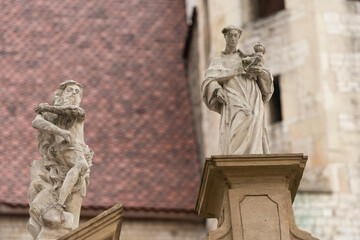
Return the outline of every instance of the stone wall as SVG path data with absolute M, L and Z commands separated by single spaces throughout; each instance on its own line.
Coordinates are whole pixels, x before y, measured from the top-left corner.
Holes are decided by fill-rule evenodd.
M 359 202 L 360 194 L 344 193 L 321 194 L 317 193 L 301 193 L 303 194 L 298 194 L 294 203 L 294 212 L 297 225 L 300 229 L 310 232 L 315 236 L 322 240 L 360 240 L 360 210 Z
M 28 220 L 27 216 L 5 215 L 1 215 L 0 218 L 0 240 L 29 240 L 33 238 L 31 236 L 26 229 L 26 225 Z
M 344 163 L 329 164 L 328 168 L 331 168 L 331 172 L 332 176 L 331 180 L 332 192 L 324 193 L 315 192 L 311 193 L 307 192 L 301 192 L 297 195 L 293 206 L 294 208 L 295 219 L 298 227 L 310 232 L 322 240 L 360 240 L 360 188 L 360 162 L 354 163 Z
M 129 220 L 124 222 L 121 235 L 121 240 L 186 240 L 200 240 L 201 238 L 206 236 L 205 227 L 203 222 L 179 221 L 149 220 L 139 220 L 133 221 Z
M 147 220 L 143 219 L 125 219 L 123 222 L 120 238 L 122 240 L 194 240 L 198 240 L 205 236 L 206 236 L 205 226 L 203 222 L 180 220 L 172 220 L 150 219 Z M 28 220 L 28 216 L 5 216 L 3 214 L 0 218 L 0 240 L 27 240 L 32 239 L 30 234 L 26 231 L 26 225 Z M 90 219 L 82 219 L 81 222 L 86 221 Z

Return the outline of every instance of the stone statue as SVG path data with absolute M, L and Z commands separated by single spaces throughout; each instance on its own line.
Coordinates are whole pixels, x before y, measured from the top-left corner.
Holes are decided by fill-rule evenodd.
M 83 93 L 83 89 L 82 85 L 72 80 L 69 80 L 62 83 L 55 92 L 53 97 L 52 104 L 42 103 L 35 108 L 35 112 L 38 114 L 31 124 L 38 132 L 38 149 L 42 158 L 32 162 L 30 167 L 31 177 L 31 182 L 28 191 L 28 196 L 30 208 L 30 219 L 27 227 L 34 239 L 55 239 L 78 227 L 82 199 L 85 195 L 89 180 L 90 167 L 92 166 L 93 151 L 84 143 L 84 130 L 85 110 L 79 107 Z
M 228 26 L 222 30 L 226 41 L 226 47 L 219 57 L 212 59 L 211 63 L 205 74 L 205 79 L 202 84 L 203 99 L 207 107 L 211 110 L 221 114 L 220 133 L 219 152 L 224 155 L 233 154 L 258 154 L 269 153 L 269 147 L 267 135 L 265 127 L 265 119 L 264 104 L 271 98 L 273 91 L 273 78 L 269 70 L 263 68 L 265 48 L 259 43 L 254 46 L 255 53 L 250 54 L 246 54 L 236 48 L 242 32 L 241 29 L 235 26 Z

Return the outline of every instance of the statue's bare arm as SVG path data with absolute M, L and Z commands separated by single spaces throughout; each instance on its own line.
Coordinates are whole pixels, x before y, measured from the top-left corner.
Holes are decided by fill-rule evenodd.
M 79 120 L 85 120 L 86 116 L 85 110 L 80 107 L 74 106 L 67 107 L 63 106 L 56 106 L 50 105 L 46 103 L 41 103 L 35 108 L 35 112 L 39 113 L 46 112 L 55 113 L 55 114 L 72 116 L 78 119 Z
M 64 138 L 66 141 L 71 142 L 72 140 L 72 136 L 70 132 L 66 130 L 60 128 L 54 124 L 49 121 L 48 121 L 40 114 L 38 114 L 36 118 L 32 121 L 32 126 L 39 131 L 42 131 L 47 132 L 54 135 L 58 135 Z

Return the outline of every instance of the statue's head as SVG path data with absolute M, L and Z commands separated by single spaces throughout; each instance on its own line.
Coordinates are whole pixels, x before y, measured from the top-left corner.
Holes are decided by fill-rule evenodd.
M 53 98 L 52 104 L 58 106 L 78 106 L 80 105 L 83 93 L 83 86 L 79 83 L 76 82 L 72 80 L 68 80 L 62 83 L 61 83 L 57 90 L 55 92 Z
M 260 53 L 260 52 L 264 54 L 265 54 L 266 50 L 264 46 L 259 42 L 254 46 L 254 50 L 256 53 Z
M 236 47 L 240 38 L 241 34 L 242 34 L 242 30 L 238 27 L 236 26 L 230 25 L 226 27 L 222 30 L 222 32 L 224 35 L 225 41 L 226 39 L 226 44 L 232 47 Z

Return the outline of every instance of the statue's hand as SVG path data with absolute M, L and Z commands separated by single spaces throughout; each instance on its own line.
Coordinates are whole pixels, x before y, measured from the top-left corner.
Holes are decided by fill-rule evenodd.
M 61 133 L 61 137 L 63 137 L 65 141 L 70 142 L 74 141 L 73 140 L 72 134 L 68 131 L 66 130 L 62 130 Z
M 69 106 L 71 107 L 67 107 L 68 113 L 69 114 L 73 115 L 71 116 L 81 117 L 85 118 L 85 110 L 83 108 L 76 106 Z
M 218 89 L 216 95 L 218 101 L 223 104 L 226 104 L 226 99 L 223 89 Z
M 70 108 L 72 112 L 77 114 L 79 115 L 83 115 L 85 114 L 85 110 L 83 108 L 76 106 L 71 106 Z
M 261 74 L 263 72 L 263 68 L 260 66 L 250 66 L 247 70 L 247 72 L 255 74 Z
M 34 109 L 36 113 L 41 113 L 46 111 L 46 109 L 48 109 L 50 105 L 47 103 L 41 103 Z

